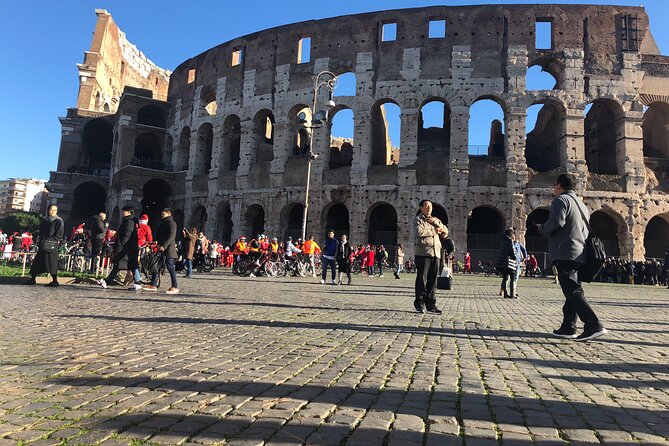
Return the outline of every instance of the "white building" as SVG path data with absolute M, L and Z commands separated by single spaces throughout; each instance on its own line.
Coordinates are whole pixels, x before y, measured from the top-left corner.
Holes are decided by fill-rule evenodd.
M 42 198 L 46 192 L 45 186 L 46 180 L 27 178 L 10 178 L 5 180 L 0 180 L 0 218 L 16 211 L 37 212 L 43 212 L 42 203 L 47 201 Z

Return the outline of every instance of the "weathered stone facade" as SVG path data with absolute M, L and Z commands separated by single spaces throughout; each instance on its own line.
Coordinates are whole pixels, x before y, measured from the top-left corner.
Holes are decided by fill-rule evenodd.
M 314 75 L 324 70 L 356 74 L 355 95 L 338 97 L 329 117 L 347 107 L 355 113 L 351 160 L 330 164 L 331 138 L 329 125 L 314 129 L 312 151 L 320 156 L 312 162 L 308 232 L 320 236 L 326 226 L 350 232 L 353 242 L 404 243 L 410 256 L 413 244 L 412 220 L 420 199 L 431 198 L 447 221 L 458 248 L 490 256 L 504 227 L 511 226 L 537 250 L 541 250 L 530 223 L 546 216 L 555 176 L 562 171 L 576 174 L 585 202 L 593 213 L 593 226 L 601 227 L 612 254 L 638 259 L 669 247 L 669 205 L 669 57 L 659 55 L 643 7 L 560 5 L 506 5 L 502 6 L 436 7 L 386 11 L 299 23 L 263 31 L 227 42 L 182 63 L 170 76 L 167 102 L 153 86 L 142 86 L 155 92 L 127 88 L 115 113 L 102 115 L 71 109 L 63 121 L 62 159 L 82 152 L 80 131 L 72 128 L 97 117 L 113 125 L 110 169 L 84 179 L 102 184 L 107 194 L 106 206 L 116 218 L 122 206 L 130 203 L 156 214 L 157 198 L 167 194 L 180 222 L 205 228 L 211 237 L 226 241 L 260 231 L 281 237 L 299 232 L 306 179 L 306 163 L 299 150 L 311 132 L 296 118 L 312 101 Z M 468 139 L 469 108 L 479 99 L 493 99 L 504 109 L 503 156 L 471 156 Z M 388 139 L 379 106 L 390 101 L 401 108 L 399 163 L 390 162 Z M 421 108 L 431 100 L 444 103 L 446 118 L 442 130 L 421 129 Z M 557 79 L 553 90 L 526 90 L 526 72 L 537 64 Z M 535 23 L 551 22 L 550 49 L 535 49 Z M 526 136 L 526 111 L 532 104 L 544 104 L 536 129 Z M 430 39 L 427 26 L 432 19 L 446 21 L 446 37 Z M 298 60 L 299 41 L 311 37 L 310 61 Z M 396 24 L 397 38 L 385 42 L 380 30 L 387 24 Z M 51 182 L 61 183 L 67 166 L 59 160 L 58 172 L 52 172 Z M 72 186 L 60 199 L 72 203 Z M 652 235 L 646 229 L 655 216 Z M 328 99 L 323 90 L 319 105 Z

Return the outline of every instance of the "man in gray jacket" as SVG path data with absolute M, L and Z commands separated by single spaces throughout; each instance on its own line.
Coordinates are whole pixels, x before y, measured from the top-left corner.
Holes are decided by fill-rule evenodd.
M 417 270 L 415 286 L 415 297 L 414 306 L 417 313 L 424 313 L 423 304 L 428 312 L 439 314 L 443 312 L 436 307 L 436 300 L 435 295 L 438 270 L 442 247 L 440 238 L 448 236 L 448 230 L 438 218 L 431 215 L 433 204 L 428 200 L 421 200 L 420 205 L 420 210 L 415 219 L 416 236 L 415 259 Z
M 586 300 L 583 289 L 578 277 L 579 271 L 587 259 L 587 253 L 585 248 L 588 231 L 586 223 L 582 217 L 589 218 L 589 213 L 587 209 L 574 192 L 575 184 L 575 178 L 570 174 L 561 174 L 557 178 L 554 188 L 555 197 L 552 201 L 549 218 L 543 225 L 537 224 L 540 233 L 549 237 L 549 249 L 550 261 L 557 269 L 559 282 L 566 299 L 563 309 L 563 322 L 559 329 L 552 331 L 556 336 L 580 341 L 584 341 L 596 338 L 605 334 L 606 330 Z M 584 330 L 580 335 L 576 335 L 577 315 L 584 324 Z

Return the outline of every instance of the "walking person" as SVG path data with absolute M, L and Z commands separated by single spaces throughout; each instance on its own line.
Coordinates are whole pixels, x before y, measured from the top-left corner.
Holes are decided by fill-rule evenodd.
M 328 230 L 327 237 L 322 250 L 322 275 L 321 284 L 325 284 L 328 267 L 330 267 L 332 271 L 332 284 L 337 285 L 336 278 L 337 277 L 336 270 L 336 264 L 335 260 L 339 247 L 339 242 L 334 237 L 334 230 Z
M 556 336 L 584 341 L 596 338 L 608 333 L 587 301 L 579 279 L 579 271 L 587 261 L 586 242 L 589 233 L 586 219 L 590 218 L 588 210 L 574 192 L 576 182 L 574 176 L 570 174 L 560 174 L 557 179 L 553 189 L 555 197 L 552 202 L 548 220 L 543 224 L 536 224 L 539 232 L 549 238 L 549 251 L 550 261 L 557 271 L 560 286 L 565 297 L 565 302 L 563 306 L 563 318 L 561 326 L 553 332 Z M 576 331 L 577 316 L 583 322 L 584 326 L 583 332 L 577 336 Z
M 398 243 L 397 249 L 395 257 L 395 270 L 394 275 L 395 279 L 400 279 L 399 273 L 403 271 L 404 267 L 404 249 L 402 243 Z
M 36 277 L 38 274 L 47 273 L 52 276 L 52 281 L 46 286 L 55 287 L 59 285 L 57 278 L 58 266 L 58 250 L 60 241 L 64 238 L 64 221 L 57 215 L 58 209 L 56 205 L 50 205 L 47 211 L 48 215 L 44 221 L 40 224 L 39 235 L 38 251 L 31 266 L 30 272 L 31 278 L 24 284 L 31 285 L 36 285 Z
M 336 260 L 339 273 L 338 284 L 342 285 L 342 279 L 344 274 L 346 274 L 348 281 L 347 285 L 351 285 L 351 255 L 352 249 L 350 243 L 348 242 L 347 235 L 343 234 L 340 238 L 339 246 L 337 250 Z
M 517 270 L 517 266 L 518 260 L 513 245 L 513 241 L 515 237 L 515 231 L 511 228 L 507 228 L 504 233 L 501 243 L 500 250 L 496 266 L 498 270 L 502 275 L 502 279 L 500 292 L 504 298 L 515 298 L 515 290 L 514 281 Z M 510 291 L 507 293 L 507 284 L 508 282 Z
M 161 213 L 162 220 L 156 234 L 156 239 L 158 250 L 165 256 L 165 265 L 169 273 L 171 281 L 171 287 L 165 292 L 168 294 L 179 294 L 175 265 L 177 256 L 176 245 L 176 240 L 177 226 L 172 217 L 172 212 L 171 208 L 165 208 Z M 151 285 L 144 286 L 145 291 L 157 291 L 159 272 L 154 272 Z
M 527 257 L 527 252 L 525 247 L 516 239 L 514 239 L 513 245 L 516 256 L 517 264 L 516 273 L 514 277 L 514 281 L 513 285 L 515 291 L 514 298 L 518 298 L 518 281 L 522 271 L 522 263 L 526 261 Z
M 439 314 L 443 312 L 436 307 L 436 286 L 441 248 L 441 237 L 448 236 L 448 228 L 436 217 L 432 216 L 432 203 L 428 200 L 421 200 L 420 209 L 415 219 L 416 240 L 415 255 L 415 261 L 417 269 L 414 306 L 417 313 L 424 313 L 424 306 L 428 312 Z
M 379 245 L 377 248 L 375 257 L 379 272 L 379 277 L 384 277 L 384 262 L 387 260 L 388 254 L 383 245 Z
M 107 230 L 105 224 L 106 214 L 105 212 L 101 212 L 92 216 L 89 227 L 91 242 L 91 262 L 89 271 L 92 275 L 95 273 L 99 265 L 99 260 L 101 255 Z
M 102 288 L 107 288 L 108 284 L 112 284 L 121 270 L 126 270 L 132 273 L 134 283 L 129 289 L 137 291 L 142 289 L 138 258 L 139 254 L 139 250 L 137 230 L 139 223 L 133 216 L 134 210 L 131 206 L 125 206 L 122 210 L 123 218 L 117 232 L 116 241 L 114 245 L 113 267 L 106 279 L 100 279 L 96 281 Z
M 186 271 L 184 275 L 185 278 L 192 278 L 193 263 L 193 259 L 195 250 L 195 244 L 198 237 L 197 230 L 195 227 L 192 227 L 190 231 L 182 230 L 184 237 L 182 243 L 182 254 L 184 257 L 184 267 Z

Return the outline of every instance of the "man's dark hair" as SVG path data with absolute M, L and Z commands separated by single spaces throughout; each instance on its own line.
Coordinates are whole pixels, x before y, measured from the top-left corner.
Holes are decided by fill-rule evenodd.
M 420 201 L 419 206 L 421 209 L 426 202 L 431 202 L 431 200 L 425 199 L 424 199 Z
M 515 232 L 513 228 L 507 228 L 504 232 L 504 234 L 508 236 L 515 235 Z
M 122 209 L 122 211 L 127 212 L 134 213 L 134 207 L 132 206 L 124 206 Z
M 163 207 L 162 212 L 170 213 L 170 214 L 172 213 L 172 209 L 168 207 L 165 208 L 164 209 Z
M 556 184 L 558 184 L 565 190 L 575 190 L 576 182 L 576 181 L 575 177 L 571 174 L 561 174 L 557 177 L 556 182 Z

